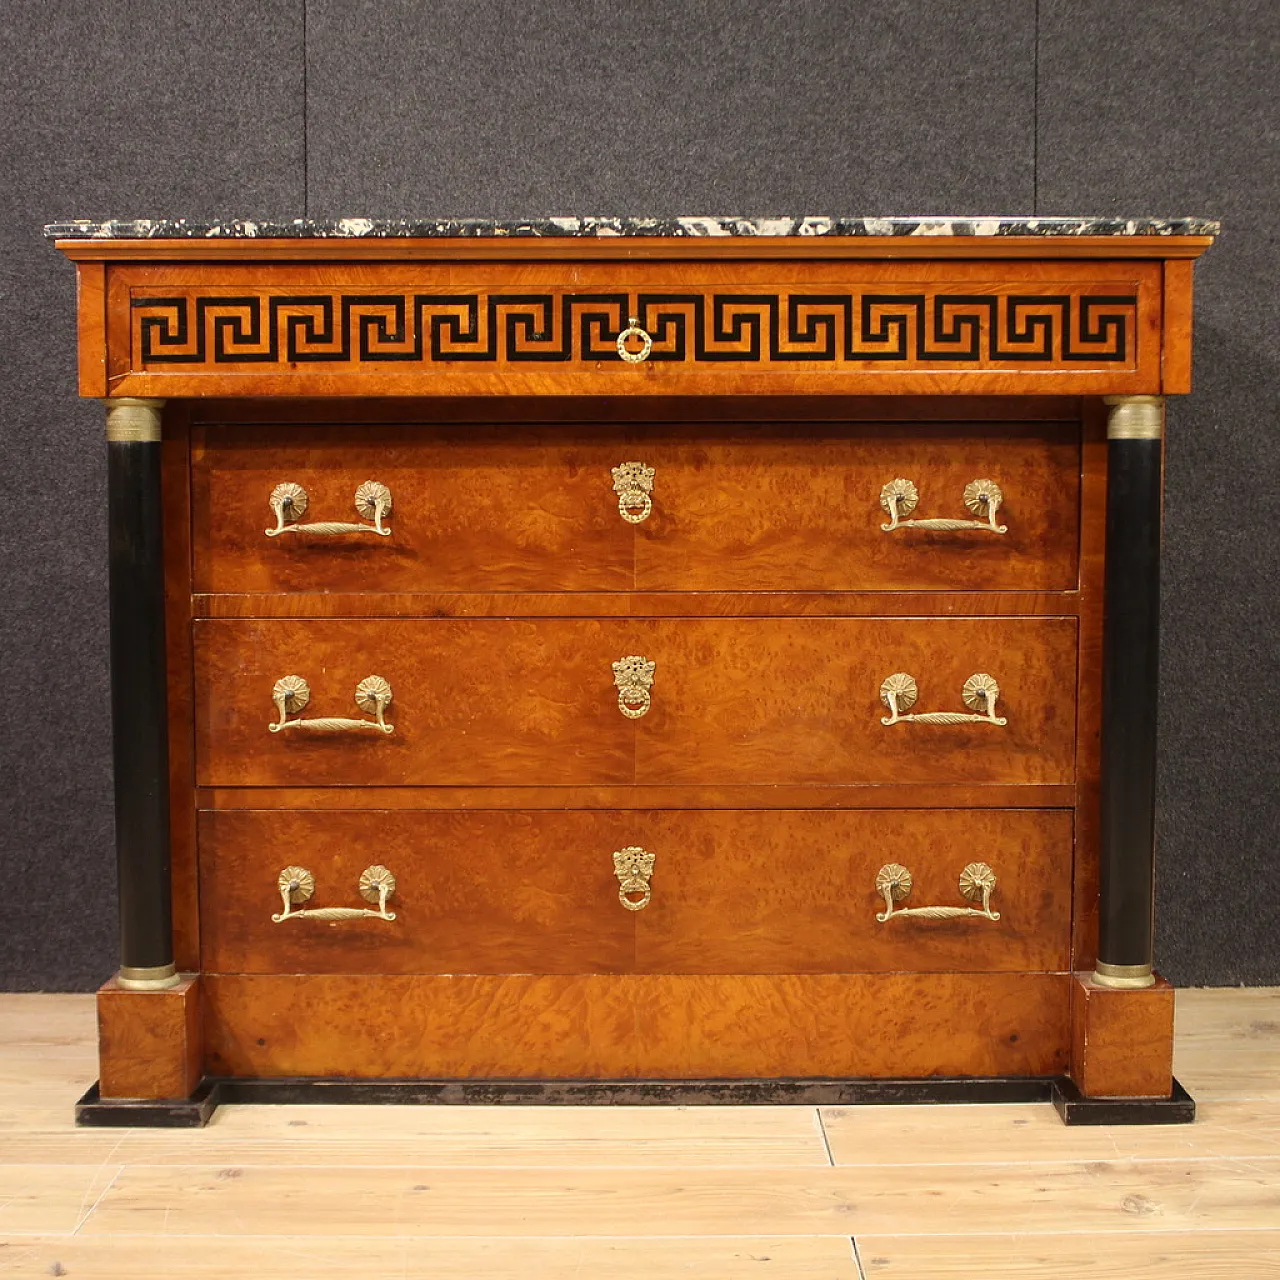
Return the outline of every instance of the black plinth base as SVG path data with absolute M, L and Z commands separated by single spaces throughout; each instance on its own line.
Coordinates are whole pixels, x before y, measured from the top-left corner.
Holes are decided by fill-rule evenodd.
M 141 1099 L 101 1099 L 98 1082 L 94 1083 L 75 1105 L 75 1123 L 83 1127 L 122 1127 L 199 1128 L 206 1125 L 222 1099 L 219 1095 L 219 1081 L 206 1077 L 189 1098 L 157 1100 Z
M 81 1126 L 203 1127 L 220 1104 L 321 1105 L 576 1105 L 580 1106 L 693 1105 L 895 1105 L 1053 1102 L 1065 1124 L 1186 1124 L 1194 1119 L 1195 1104 L 1176 1081 L 1171 1099 L 1086 1099 L 1067 1077 L 862 1079 L 690 1080 L 684 1081 L 596 1080 L 364 1080 L 311 1078 L 241 1079 L 206 1077 L 189 1100 L 102 1100 L 96 1082 L 76 1105 L 76 1123 Z
M 1066 1125 L 1162 1125 L 1192 1123 L 1195 1117 L 1196 1104 L 1180 1083 L 1174 1078 L 1172 1094 L 1167 1098 L 1084 1097 L 1070 1077 L 1062 1077 L 1053 1083 L 1052 1102 Z

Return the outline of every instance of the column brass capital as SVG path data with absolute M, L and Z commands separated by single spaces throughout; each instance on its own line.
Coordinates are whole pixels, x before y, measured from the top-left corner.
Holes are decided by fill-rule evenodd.
M 1109 408 L 1107 438 L 1113 440 L 1136 439 L 1162 439 L 1164 434 L 1165 412 L 1165 398 L 1161 396 L 1143 395 L 1126 396 L 1116 395 L 1104 397 L 1104 402 Z
M 165 403 L 162 399 L 120 397 L 106 400 L 107 410 L 106 440 L 113 443 L 159 442 L 161 438 L 161 411 Z

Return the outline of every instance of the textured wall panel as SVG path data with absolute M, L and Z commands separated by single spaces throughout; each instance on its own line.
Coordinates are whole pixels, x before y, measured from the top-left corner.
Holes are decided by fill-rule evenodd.
M 1157 961 L 1175 983 L 1280 982 L 1280 866 L 1273 835 L 1280 826 L 1280 738 L 1274 729 L 1280 717 L 1280 603 L 1280 485 L 1280 294 L 1276 289 L 1275 215 L 1280 155 L 1275 79 L 1280 61 L 1280 7 L 1271 0 L 1116 5 L 1110 0 L 1040 0 L 1038 210 L 1204 214 L 1223 218 L 1226 232 L 1198 266 L 1194 394 L 1170 405 L 1163 616 Z
M 101 406 L 77 401 L 75 383 L 74 270 L 41 237 L 41 224 L 57 218 L 241 212 L 295 214 L 303 204 L 302 11 L 299 0 L 259 0 L 231 5 L 5 0 L 0 7 L 0 47 L 13 52 L 0 63 L 0 236 L 0 560 L 3 583 L 0 642 L 7 691 L 0 756 L 0 988 L 69 989 L 96 986 L 117 964 L 106 648 L 105 456 Z
M 587 0 L 552 6 L 497 0 L 425 5 L 416 0 L 313 0 L 309 7 L 309 177 L 312 214 L 735 213 L 1025 211 L 1031 203 L 1033 8 L 1023 0 L 884 0 L 872 5 L 826 0 L 789 4 L 719 0 L 670 0 L 656 5 Z

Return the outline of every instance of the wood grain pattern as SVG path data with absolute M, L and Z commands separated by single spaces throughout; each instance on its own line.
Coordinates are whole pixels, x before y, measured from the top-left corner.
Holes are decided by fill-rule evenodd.
M 180 403 L 165 406 L 161 452 L 161 478 L 165 588 L 165 641 L 166 647 L 170 820 L 170 849 L 174 958 L 180 971 L 196 971 L 199 967 L 199 905 L 197 895 L 197 853 L 194 778 L 194 700 L 191 627 L 192 617 L 192 559 L 190 481 L 190 440 L 187 405 Z
M 387 592 L 625 591 L 633 587 L 633 527 L 619 517 L 610 469 L 629 454 L 604 428 L 465 424 L 457 428 L 426 423 L 395 427 L 334 426 L 269 428 L 258 425 L 201 429 L 193 459 L 197 591 L 206 592 L 340 592 L 369 595 Z M 392 492 L 391 536 L 287 534 L 267 538 L 276 521 L 267 499 L 278 482 L 302 484 L 310 500 L 302 521 L 357 521 L 352 495 L 367 478 L 385 483 Z
M 1033 1181 L 1018 1164 L 986 1169 L 979 1178 L 963 1163 L 931 1169 L 791 1169 L 762 1178 L 758 1170 L 686 1171 L 676 1180 L 666 1171 L 561 1172 L 452 1170 L 424 1178 L 422 1170 L 362 1170 L 360 1195 L 352 1196 L 349 1170 L 317 1169 L 308 1180 L 308 1225 L 315 1236 L 380 1236 L 391 1220 L 403 1234 L 417 1236 L 640 1235 L 660 1224 L 664 1234 L 875 1235 L 1004 1235 L 1051 1235 L 1064 1220 L 1080 1233 L 1154 1235 L 1175 1231 L 1244 1231 L 1268 1225 L 1280 1203 L 1280 1161 L 1193 1163 L 1165 1160 L 1114 1167 L 1067 1163 L 1041 1168 Z M 274 1171 L 245 1169 L 241 1177 L 219 1178 L 217 1169 L 193 1169 L 182 1196 L 164 1200 L 172 1172 L 131 1167 L 121 1174 L 79 1234 L 167 1231 L 175 1235 L 246 1235 L 262 1204 L 278 1205 L 291 1180 Z
M 405 811 L 219 812 L 201 814 L 201 893 L 205 906 L 204 971 L 227 973 L 607 973 L 629 971 L 635 964 L 634 917 L 618 905 L 611 851 L 626 844 L 636 824 L 622 814 L 432 813 Z M 282 909 L 275 879 L 285 864 L 304 865 L 316 878 L 316 897 L 305 906 L 367 906 L 355 891 L 361 871 L 372 863 L 387 865 L 397 877 L 393 922 L 365 918 L 329 924 L 305 918 L 274 924 L 269 917 Z
M 1158 976 L 1155 987 L 1127 990 L 1096 986 L 1087 974 L 1077 974 L 1072 990 L 1072 1077 L 1085 1096 L 1168 1097 L 1171 1091 L 1174 1020 L 1174 992 L 1169 983 Z
M 912 1280 L 1010 1280 L 1228 1280 L 1246 1276 L 1251 1280 L 1280 1279 L 1280 1232 L 1263 1228 L 1223 1229 L 1208 1221 L 1198 1228 L 1126 1235 L 1119 1232 L 977 1236 L 860 1236 L 859 1253 L 866 1279 L 908 1277 Z
M 571 620 L 197 621 L 197 775 L 201 785 L 475 785 L 619 783 L 692 784 L 892 782 L 1065 783 L 1074 777 L 1076 625 L 1074 619 L 803 619 L 633 621 Z M 393 685 L 395 734 L 270 732 L 274 681 L 295 672 L 315 686 L 306 716 L 349 716 L 355 684 L 372 672 Z M 920 710 L 963 711 L 960 690 L 971 673 L 991 672 L 1001 684 L 999 710 L 1009 724 L 881 724 L 880 684 L 893 672 L 910 672 L 921 682 Z M 643 720 L 627 720 L 618 711 L 611 662 L 636 653 L 658 663 L 652 707 Z
M 1070 808 L 1076 795 L 1074 785 L 974 784 L 934 784 L 924 787 L 917 784 L 854 784 L 843 786 L 669 786 L 563 787 L 541 786 L 491 787 L 213 787 L 196 789 L 200 808 L 224 810 L 331 810 L 354 809 L 479 810 L 702 809 L 953 809 Z
M 1164 395 L 1188 394 L 1192 389 L 1193 283 L 1193 264 L 1189 261 L 1168 261 L 1164 263 L 1163 330 L 1162 380 Z
M 193 615 L 212 618 L 501 617 L 867 617 L 1069 616 L 1079 612 L 1079 592 L 929 592 L 805 592 L 708 592 L 368 593 L 203 594 L 193 598 Z
M 201 429 L 193 453 L 197 592 L 338 592 L 376 596 L 384 592 L 646 591 L 650 592 L 1067 591 L 1077 586 L 1079 435 L 1073 424 L 940 424 L 897 428 L 882 423 L 834 424 L 818 429 L 790 424 L 674 424 L 623 431 L 606 422 L 557 427 L 467 423 L 452 427 L 428 423 L 394 427 L 229 425 Z M 311 502 L 302 520 L 353 520 L 352 495 L 363 480 L 374 476 L 393 492 L 392 536 L 264 534 L 276 522 L 266 498 L 283 479 L 303 485 Z M 974 518 L 961 499 L 969 481 L 994 478 L 1005 494 L 998 518 L 1009 532 L 901 530 L 886 535 L 880 488 L 898 475 L 916 480 L 923 496 L 915 517 Z M 621 519 L 610 467 L 632 458 L 657 470 L 653 513 L 639 526 Z
M 1077 685 L 1077 733 L 1076 853 L 1073 902 L 1073 969 L 1091 970 L 1097 956 L 1101 825 L 1102 635 L 1103 631 L 1107 472 L 1106 410 L 1099 401 L 1087 401 L 1083 408 L 1080 589 L 1077 598 L 1079 622 Z
M 218 973 L 800 973 L 898 971 L 1062 971 L 1068 962 L 1071 815 L 1054 811 L 796 812 L 433 813 L 360 811 L 204 813 L 201 822 L 204 971 Z M 305 905 L 362 906 L 354 886 L 371 860 L 390 866 L 397 878 L 393 923 L 366 918 L 329 924 L 307 919 L 271 923 L 280 906 L 275 881 L 285 862 L 306 866 L 316 878 L 316 898 Z M 960 869 L 978 857 L 990 861 L 1000 879 L 993 900 L 1001 920 L 874 919 L 885 904 L 873 886 L 884 861 L 902 858 L 914 873 L 915 891 L 902 905 L 967 905 L 956 887 Z M 633 914 L 620 907 L 611 852 L 638 844 L 656 855 L 652 902 Z
M 684 425 L 654 427 L 627 440 L 635 455 L 656 470 L 653 515 L 636 529 L 635 588 L 642 591 L 938 591 L 1071 590 L 1077 583 L 1079 440 L 1075 426 L 974 423 L 893 430 L 884 423 L 826 429 L 736 425 L 694 432 Z M 916 482 L 921 498 L 911 518 L 974 519 L 962 500 L 966 484 L 979 479 L 996 480 L 1005 495 L 998 519 L 1009 531 L 1002 535 L 976 529 L 941 532 L 906 528 L 884 532 L 889 517 L 878 501 L 882 486 L 900 476 Z
M 25 1238 L 12 1240 L 7 1251 L 15 1267 L 30 1268 L 21 1275 L 56 1276 L 55 1266 L 65 1267 L 67 1275 L 90 1275 L 96 1280 L 240 1280 L 249 1274 L 256 1280 L 368 1280 L 372 1276 L 394 1276 L 398 1280 L 578 1280 L 605 1275 L 612 1280 L 685 1280 L 691 1276 L 729 1280 L 860 1280 L 848 1237 L 773 1237 L 754 1234 L 666 1239 L 645 1234 L 632 1238 L 527 1237 L 511 1239 L 409 1237 L 404 1235 L 316 1240 L 310 1233 L 278 1238 L 218 1236 L 215 1249 L 203 1238 L 166 1235 Z
M 908 430 L 914 425 L 957 422 L 1078 422 L 1083 401 L 1078 395 L 1030 394 L 1024 390 L 1010 395 L 957 397 L 938 394 L 870 395 L 679 396 L 642 398 L 547 395 L 518 397 L 473 396 L 372 398 L 337 395 L 320 399 L 230 397 L 192 401 L 188 407 L 193 423 L 214 426 L 236 423 L 268 425 L 284 423 L 311 426 L 327 423 L 347 426 L 358 432 L 368 425 L 434 422 L 490 424 L 497 420 L 512 423 L 646 424 L 667 421 L 698 423 L 735 422 L 892 422 Z
M 184 975 L 180 984 L 167 990 L 141 991 L 123 989 L 113 977 L 98 992 L 100 1090 L 104 1098 L 188 1098 L 200 1079 L 202 1062 L 200 977 Z
M 1060 784 L 1073 778 L 1076 629 L 1074 619 L 1001 619 L 670 621 L 627 624 L 639 652 L 658 663 L 652 711 L 636 725 L 636 781 L 647 783 L 1015 782 Z M 990 672 L 1000 683 L 999 713 L 1009 724 L 882 724 L 888 712 L 878 693 L 884 678 L 899 671 L 915 675 L 921 692 L 914 712 L 966 711 L 959 691 L 973 672 Z
M 211 976 L 206 979 L 206 1069 L 216 1075 L 489 1078 L 654 1078 L 831 1076 L 1048 1075 L 1064 1070 L 1069 1052 L 1069 975 L 866 974 L 749 976 L 513 976 L 501 977 Z
M 103 263 L 86 261 L 77 264 L 77 342 L 79 387 L 80 395 L 86 397 L 105 397 L 107 393 L 106 361 L 106 267 Z

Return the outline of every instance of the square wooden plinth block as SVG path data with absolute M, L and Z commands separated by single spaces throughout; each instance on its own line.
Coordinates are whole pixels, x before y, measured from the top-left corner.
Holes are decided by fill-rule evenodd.
M 185 975 L 179 985 L 163 991 L 136 991 L 121 987 L 116 979 L 109 980 L 98 992 L 100 1096 L 106 1098 L 173 1099 L 190 1097 L 202 1075 L 202 1050 L 198 976 Z
M 1139 989 L 1118 989 L 1094 985 L 1091 974 L 1076 974 L 1073 989 L 1073 1079 L 1085 1097 L 1169 1097 L 1172 1090 L 1172 1062 L 1174 1007 L 1174 989 L 1158 975 L 1154 987 Z

